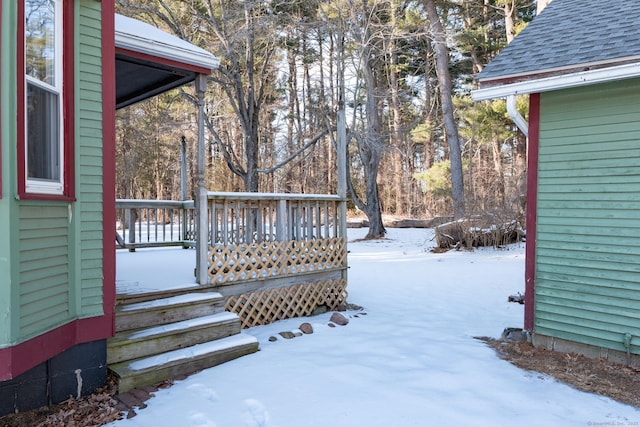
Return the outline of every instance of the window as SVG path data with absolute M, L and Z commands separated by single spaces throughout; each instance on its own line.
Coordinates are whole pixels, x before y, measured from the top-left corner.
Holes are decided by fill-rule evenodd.
M 24 0 L 22 11 L 24 27 L 24 38 L 21 68 L 24 70 L 24 80 L 18 98 L 23 97 L 23 131 L 19 149 L 21 166 L 19 194 L 23 197 L 31 195 L 71 196 L 69 182 L 72 165 L 72 127 L 70 123 L 73 91 L 71 82 L 73 78 L 72 68 L 73 48 L 72 40 L 65 32 L 73 15 L 73 2 L 67 2 L 64 10 L 62 0 Z

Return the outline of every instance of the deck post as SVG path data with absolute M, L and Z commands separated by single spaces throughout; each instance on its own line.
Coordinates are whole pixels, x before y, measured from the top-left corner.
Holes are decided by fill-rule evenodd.
M 289 240 L 287 220 L 287 202 L 284 198 L 277 201 L 276 224 L 276 241 L 282 241 Z
M 197 117 L 198 134 L 197 139 L 197 195 L 196 210 L 197 226 L 196 230 L 197 234 L 196 239 L 196 282 L 201 285 L 208 285 L 208 264 L 207 260 L 208 254 L 208 201 L 205 177 L 205 160 L 206 156 L 204 138 L 204 96 L 206 88 L 206 76 L 203 74 L 197 74 L 195 81 L 195 86 L 198 112 Z
M 136 242 L 135 238 L 136 222 L 136 211 L 133 209 L 127 209 L 127 218 L 128 224 L 127 222 L 128 236 L 128 243 L 132 245 L 128 248 L 130 252 L 135 252 L 135 246 L 133 246 Z

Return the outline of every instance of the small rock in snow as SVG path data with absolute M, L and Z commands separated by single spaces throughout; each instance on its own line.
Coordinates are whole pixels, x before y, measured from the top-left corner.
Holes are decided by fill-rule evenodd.
M 338 325 L 343 326 L 348 325 L 349 321 L 343 314 L 336 312 L 334 312 L 330 318 L 330 322 L 332 322 Z
M 313 332 L 313 328 L 311 324 L 307 322 L 304 322 L 306 323 L 301 324 L 299 328 L 304 334 L 312 334 Z
M 295 337 L 295 335 L 293 332 L 287 331 L 282 331 L 284 332 L 280 332 L 279 335 L 286 339 L 291 339 Z

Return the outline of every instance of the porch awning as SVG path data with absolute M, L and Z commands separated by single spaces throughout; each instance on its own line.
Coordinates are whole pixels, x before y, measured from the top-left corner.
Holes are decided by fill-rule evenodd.
M 209 74 L 219 66 L 219 60 L 212 54 L 186 41 L 165 32 L 151 25 L 135 19 L 116 14 L 115 19 L 116 75 L 116 109 L 122 108 L 193 81 L 197 74 Z

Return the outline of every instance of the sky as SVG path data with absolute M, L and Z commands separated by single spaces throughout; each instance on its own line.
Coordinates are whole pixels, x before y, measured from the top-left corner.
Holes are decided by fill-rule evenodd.
M 349 229 L 348 302 L 364 308 L 343 313 L 349 320 L 348 326 L 328 326 L 331 312 L 307 318 L 290 319 L 243 330 L 258 339 L 260 347 L 258 352 L 200 372 L 157 392 L 134 417 L 109 424 L 114 427 L 146 426 L 241 427 L 309 427 L 548 426 L 640 426 L 640 410 L 598 395 L 579 391 L 542 374 L 520 369 L 499 358 L 495 351 L 476 338 L 482 336 L 498 338 L 506 327 L 523 327 L 523 305 L 507 302 L 510 295 L 524 292 L 524 244 L 514 244 L 502 249 L 484 248 L 468 251 L 430 252 L 435 245 L 432 229 L 389 229 L 385 240 L 357 241 L 368 232 L 364 229 Z M 304 321 L 312 324 L 314 333 L 290 339 L 268 340 L 282 331 L 296 331 Z M 118 270 L 132 267 L 129 263 L 145 263 L 145 258 L 118 257 Z

